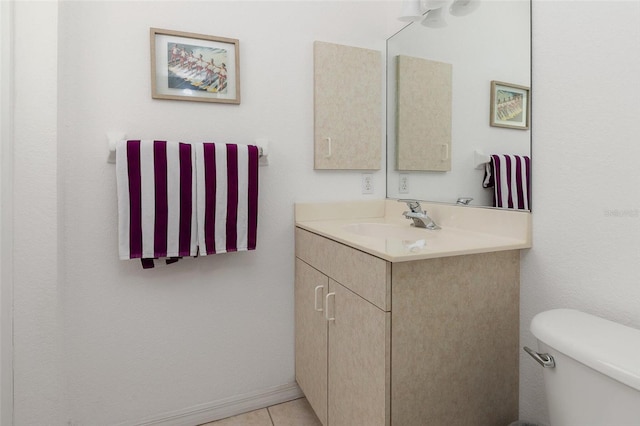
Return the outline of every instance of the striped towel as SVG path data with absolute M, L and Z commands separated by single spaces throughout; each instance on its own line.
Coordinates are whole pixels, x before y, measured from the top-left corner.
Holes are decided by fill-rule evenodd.
M 198 238 L 201 255 L 250 250 L 256 249 L 258 193 L 258 165 L 259 153 L 257 146 L 206 142 L 196 144 Z
M 531 166 L 530 158 L 527 156 L 511 155 L 491 155 L 491 161 L 486 164 L 485 169 L 485 175 L 483 183 L 484 188 L 494 187 L 494 207 L 508 208 L 512 209 L 529 210 L 531 205 L 531 188 L 530 184 Z
M 196 228 L 195 167 L 195 151 L 190 144 L 175 142 L 144 140 L 119 141 L 116 147 L 116 167 L 119 219 L 119 259 L 142 259 L 143 268 L 153 267 L 153 258 L 172 258 L 197 255 L 198 249 Z

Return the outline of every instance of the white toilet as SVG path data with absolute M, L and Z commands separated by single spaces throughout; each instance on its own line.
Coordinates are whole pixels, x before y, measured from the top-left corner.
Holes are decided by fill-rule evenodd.
M 544 366 L 544 379 L 551 426 L 640 426 L 640 330 L 629 327 L 575 310 L 567 309 L 557 309 L 540 313 L 534 317 L 531 323 L 531 331 L 538 340 L 539 353 L 525 347 L 528 353 Z

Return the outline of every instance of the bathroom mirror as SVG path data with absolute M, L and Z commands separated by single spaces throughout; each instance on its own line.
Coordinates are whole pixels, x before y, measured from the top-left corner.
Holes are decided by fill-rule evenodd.
M 498 127 L 491 124 L 492 80 L 518 87 L 531 88 L 531 5 L 529 0 L 500 1 L 496 0 L 478 0 L 479 5 L 472 13 L 462 16 L 450 10 L 450 1 L 443 6 L 441 19 L 446 22 L 446 26 L 426 26 L 430 21 L 412 22 L 387 40 L 387 198 L 412 198 L 430 201 L 454 203 L 460 198 L 472 198 L 471 206 L 493 206 L 493 188 L 483 188 L 484 168 L 482 161 L 492 154 L 531 155 L 531 128 Z M 451 115 L 446 118 L 451 120 L 449 148 L 436 151 L 441 155 L 450 156 L 450 170 L 442 171 L 424 170 L 398 170 L 398 149 L 405 155 L 434 151 L 414 149 L 409 143 L 398 138 L 398 78 L 397 71 L 399 57 L 418 58 L 432 62 L 451 65 Z M 413 98 L 430 97 L 430 81 L 414 85 Z M 424 113 L 424 102 L 415 104 L 425 121 L 438 122 L 443 115 Z

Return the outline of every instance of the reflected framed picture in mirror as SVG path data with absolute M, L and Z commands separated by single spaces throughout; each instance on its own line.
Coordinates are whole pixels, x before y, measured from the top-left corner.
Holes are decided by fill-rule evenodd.
M 490 126 L 525 130 L 529 129 L 530 113 L 530 91 L 529 87 L 497 81 L 491 81 L 491 88 L 490 113 Z

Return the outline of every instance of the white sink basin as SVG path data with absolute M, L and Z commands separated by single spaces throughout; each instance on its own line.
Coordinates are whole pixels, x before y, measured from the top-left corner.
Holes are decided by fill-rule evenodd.
M 343 229 L 348 232 L 362 236 L 384 239 L 405 240 L 410 240 L 414 241 L 427 239 L 433 237 L 432 233 L 437 231 L 428 230 L 423 228 L 415 228 L 408 223 L 403 225 L 384 223 L 351 223 L 343 226 Z
M 296 226 L 302 229 L 328 238 L 337 242 L 391 262 L 400 262 L 508 250 L 521 249 L 531 247 L 530 233 L 531 223 L 531 213 L 493 209 L 466 207 L 436 203 L 424 203 L 423 207 L 443 229 L 437 230 L 411 227 L 411 221 L 403 219 L 403 211 L 407 208 L 394 200 L 374 200 L 357 202 L 296 204 Z

